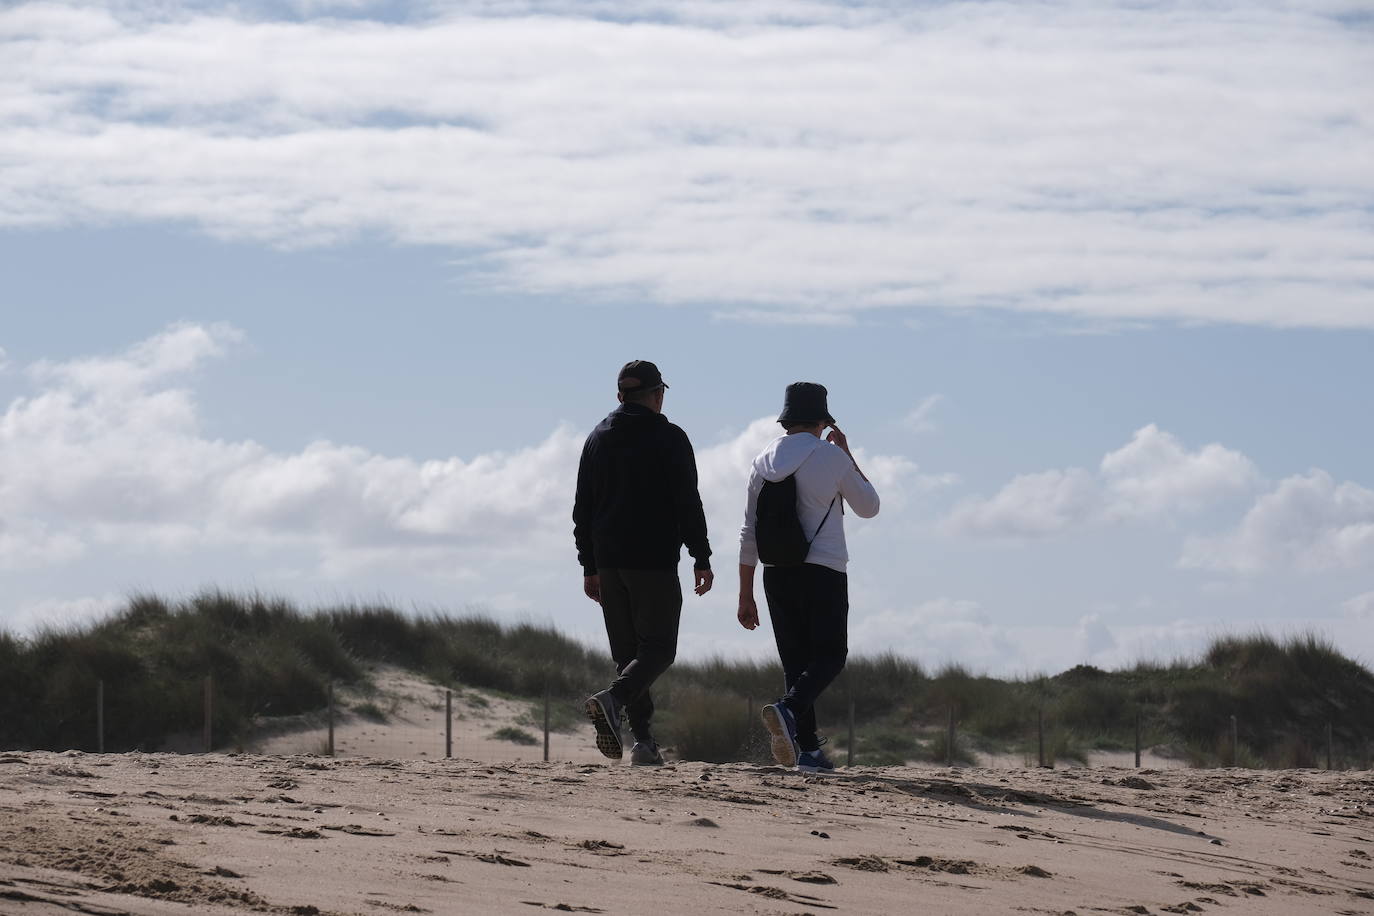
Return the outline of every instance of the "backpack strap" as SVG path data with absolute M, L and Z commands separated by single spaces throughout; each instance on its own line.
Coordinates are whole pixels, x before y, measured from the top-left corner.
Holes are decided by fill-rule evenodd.
M 838 498 L 838 494 L 836 494 L 820 524 L 817 528 L 811 539 L 808 541 L 808 545 L 814 542 L 815 538 L 819 535 L 820 531 L 824 526 L 830 515 Z

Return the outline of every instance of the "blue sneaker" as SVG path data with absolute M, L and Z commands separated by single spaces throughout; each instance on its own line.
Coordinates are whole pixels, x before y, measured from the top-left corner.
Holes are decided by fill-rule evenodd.
M 621 706 L 610 693 L 608 689 L 598 693 L 587 699 L 584 709 L 596 731 L 595 743 L 599 751 L 608 758 L 619 760 L 623 755 L 623 744 L 620 730 Z
M 834 774 L 835 765 L 822 748 L 818 747 L 815 751 L 802 751 L 798 756 L 796 767 L 800 772 L 824 775 Z M 825 739 L 821 739 L 821 743 L 824 743 Z
M 771 734 L 771 751 L 776 762 L 782 766 L 793 767 L 797 765 L 801 751 L 796 739 L 796 723 L 793 714 L 780 702 L 764 706 L 762 712 L 762 722 Z

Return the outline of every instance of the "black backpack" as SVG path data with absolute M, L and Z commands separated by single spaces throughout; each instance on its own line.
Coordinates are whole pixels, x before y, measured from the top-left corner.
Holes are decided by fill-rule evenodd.
M 803 531 L 797 509 L 797 490 L 795 477 L 790 475 L 779 481 L 764 481 L 757 499 L 755 531 L 759 559 L 768 565 L 782 567 L 793 567 L 803 565 L 810 550 L 811 542 L 823 527 L 834 507 L 836 496 L 816 532 L 808 539 Z

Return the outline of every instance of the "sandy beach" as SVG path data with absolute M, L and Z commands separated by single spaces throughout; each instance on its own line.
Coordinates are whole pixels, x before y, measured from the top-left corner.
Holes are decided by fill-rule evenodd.
M 0 913 L 158 914 L 246 911 L 289 914 L 528 913 L 538 910 L 596 913 L 1090 913 L 1374 914 L 1374 775 L 1362 773 L 1085 769 L 1050 770 L 857 768 L 826 779 L 767 766 L 678 763 L 656 769 L 592 763 L 487 763 L 256 755 L 82 754 L 0 753 Z

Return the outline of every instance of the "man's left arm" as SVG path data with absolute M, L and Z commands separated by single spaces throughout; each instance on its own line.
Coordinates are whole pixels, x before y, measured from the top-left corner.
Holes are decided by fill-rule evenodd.
M 694 562 L 694 592 L 701 596 L 711 589 L 714 577 L 710 567 L 711 552 L 704 513 L 698 487 L 698 476 L 693 449 L 687 436 L 680 428 L 674 426 L 669 461 L 670 485 L 681 538 Z

